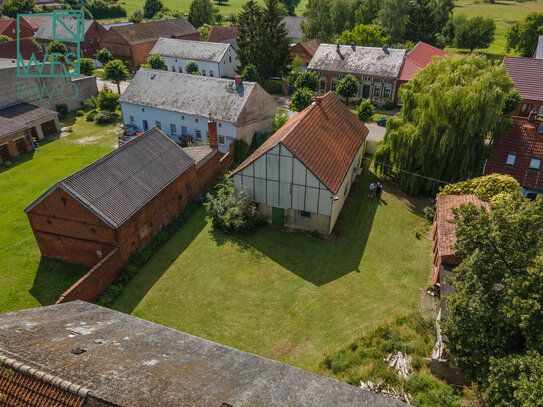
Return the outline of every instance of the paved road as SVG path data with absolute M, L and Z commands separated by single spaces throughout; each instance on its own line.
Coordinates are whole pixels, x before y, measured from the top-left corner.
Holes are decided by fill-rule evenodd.
M 379 142 L 383 140 L 385 133 L 386 128 L 384 127 L 377 126 L 377 125 L 373 123 L 369 123 L 365 125 L 368 127 L 369 131 L 367 139 L 372 141 Z
M 98 91 L 100 91 L 104 89 L 108 89 L 114 92 L 117 92 L 117 85 L 110 81 L 107 81 L 102 78 L 98 77 L 97 78 L 97 83 Z M 130 82 L 121 82 L 120 84 L 120 88 L 121 94 L 124 92 L 127 87 L 129 83 Z

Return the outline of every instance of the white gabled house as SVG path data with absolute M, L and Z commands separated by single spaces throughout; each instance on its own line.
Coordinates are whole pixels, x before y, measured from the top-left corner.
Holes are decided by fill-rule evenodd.
M 225 153 L 229 151 L 229 146 L 237 137 L 250 144 L 255 133 L 269 132 L 272 127 L 275 110 L 275 101 L 259 84 L 252 82 L 242 82 L 240 77 L 232 80 L 177 73 L 167 71 L 141 68 L 119 99 L 124 125 L 132 127 L 139 131 L 146 131 L 155 126 L 171 137 L 175 141 L 179 141 L 180 136 L 188 135 L 197 143 L 207 142 L 208 136 L 208 119 L 212 119 L 217 123 L 219 151 Z
M 222 78 L 234 78 L 235 74 L 234 70 L 238 62 L 234 48 L 229 43 L 220 43 L 196 41 L 166 38 L 159 38 L 149 55 L 159 55 L 165 59 L 168 71 L 185 73 L 185 66 L 188 61 L 194 61 L 198 64 L 199 70 L 203 76 L 217 77 Z
M 274 225 L 315 232 L 327 235 L 331 233 L 351 188 L 352 183 L 361 171 L 368 129 L 331 91 L 321 97 L 317 97 L 314 103 L 287 122 L 232 173 L 236 194 L 244 191 L 250 200 L 257 204 L 257 214 Z

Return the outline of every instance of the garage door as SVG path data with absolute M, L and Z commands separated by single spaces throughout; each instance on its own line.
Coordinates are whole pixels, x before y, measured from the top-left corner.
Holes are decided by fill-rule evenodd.
M 45 137 L 49 136 L 58 132 L 57 131 L 55 120 L 51 120 L 41 124 L 42 131 Z

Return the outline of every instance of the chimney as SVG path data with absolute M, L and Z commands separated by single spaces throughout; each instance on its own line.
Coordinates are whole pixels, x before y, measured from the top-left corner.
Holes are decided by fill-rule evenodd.
M 528 120 L 530 121 L 534 121 L 537 113 L 535 109 L 533 110 L 531 110 L 529 114 Z
M 337 45 L 336 43 L 337 47 L 337 49 L 336 47 L 338 54 L 340 51 L 340 43 L 338 39 L 337 41 Z
M 216 122 L 212 119 L 210 118 L 208 122 L 208 138 L 209 144 L 211 148 L 218 149 L 218 143 L 217 126 Z
M 382 49 L 385 54 L 387 55 L 391 54 L 390 53 L 386 45 L 383 45 Z
M 356 51 L 355 43 L 353 42 L 352 41 L 351 46 L 352 50 L 355 51 Z
M 242 77 L 240 76 L 235 76 L 235 85 L 238 86 L 242 84 Z

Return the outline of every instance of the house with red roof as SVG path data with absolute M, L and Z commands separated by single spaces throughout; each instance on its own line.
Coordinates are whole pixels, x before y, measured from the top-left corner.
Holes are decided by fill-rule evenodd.
M 35 45 L 33 41 L 29 38 L 23 38 L 19 40 L 19 52 L 24 60 L 29 60 L 33 54 L 37 61 L 43 61 L 44 55 L 41 49 Z M 17 40 L 12 40 L 10 41 L 0 42 L 0 58 L 17 59 Z
M 406 54 L 402 68 L 398 80 L 398 90 L 405 83 L 412 79 L 418 70 L 426 67 L 430 63 L 431 63 L 434 57 L 453 56 L 449 53 L 424 42 L 419 42 L 413 49 Z M 396 91 L 395 101 L 397 104 L 397 93 Z
M 493 173 L 508 174 L 515 178 L 523 188 L 523 194 L 529 198 L 535 198 L 537 194 L 543 194 L 543 175 L 542 171 L 543 151 L 543 120 L 537 120 L 533 118 L 524 118 L 518 117 L 514 118 L 512 126 L 508 133 L 503 136 L 493 147 L 493 151 L 486 164 L 484 171 L 485 175 Z
M 228 43 L 236 50 L 239 48 L 237 42 L 238 30 L 236 25 L 232 25 L 228 26 L 212 26 L 207 39 L 207 42 Z
M 302 60 L 302 65 L 307 66 L 313 57 L 319 46 L 321 44 L 325 42 L 323 38 L 315 38 L 308 41 L 298 43 L 292 46 L 291 47 L 291 54 L 299 56 Z
M 508 57 L 504 58 L 504 65 L 509 75 L 515 84 L 516 89 L 520 93 L 522 100 L 517 110 L 511 115 L 515 116 L 528 117 L 531 111 L 535 110 L 538 116 L 543 116 L 543 59 L 520 57 Z
M 17 38 L 17 19 L 0 19 L 0 35 L 5 35 L 13 39 Z M 30 37 L 34 35 L 34 30 L 25 20 L 21 20 L 19 26 L 19 38 L 25 38 Z
M 320 233 L 327 235 L 331 233 L 351 188 L 352 183 L 361 171 L 368 129 L 343 103 L 334 93 L 330 92 L 321 97 L 317 97 L 315 102 L 292 118 L 267 140 L 232 173 L 236 194 L 243 192 L 256 204 L 258 215 L 274 225 Z

